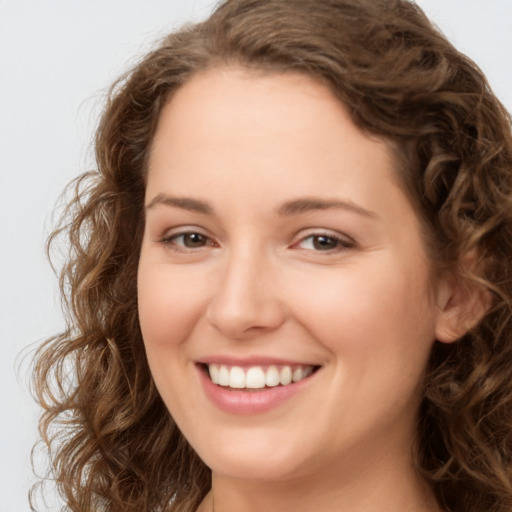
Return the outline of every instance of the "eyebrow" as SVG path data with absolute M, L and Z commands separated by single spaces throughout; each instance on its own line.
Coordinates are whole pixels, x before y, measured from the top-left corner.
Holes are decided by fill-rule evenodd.
M 208 215 L 212 215 L 214 213 L 212 207 L 206 202 L 186 197 L 175 197 L 163 194 L 159 194 L 154 197 L 146 207 L 146 210 L 151 209 L 158 205 L 163 205 L 175 207 L 191 211 Z
M 353 202 L 348 200 L 313 198 L 306 197 L 288 201 L 279 206 L 277 210 L 278 215 L 282 217 L 304 214 L 314 210 L 342 209 L 362 215 L 366 217 L 378 217 L 375 212 L 368 210 Z M 158 205 L 162 205 L 174 207 L 207 215 L 214 215 L 214 209 L 207 202 L 187 197 L 176 197 L 163 194 L 157 194 L 146 207 L 146 211 Z
M 362 215 L 366 217 L 378 217 L 375 212 L 368 210 L 353 202 L 348 200 L 327 199 L 315 198 L 310 198 L 306 197 L 286 202 L 279 207 L 278 212 L 279 216 L 288 216 L 301 214 L 316 210 L 338 209 L 342 209 Z

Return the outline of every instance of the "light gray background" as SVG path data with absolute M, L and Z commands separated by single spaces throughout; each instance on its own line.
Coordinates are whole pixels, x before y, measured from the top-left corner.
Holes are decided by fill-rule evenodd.
M 105 90 L 112 81 L 150 47 L 155 40 L 184 21 L 203 19 L 215 4 L 213 0 L 0 0 L 0 405 L 0 512 L 28 511 L 27 490 L 34 480 L 30 466 L 30 450 L 37 438 L 37 410 L 28 392 L 29 365 L 22 360 L 32 344 L 58 331 L 62 326 L 56 280 L 44 256 L 44 241 L 51 226 L 51 212 L 61 190 L 70 179 L 93 165 L 90 143 Z M 476 61 L 488 76 L 491 85 L 508 109 L 512 111 L 512 65 L 510 59 L 512 48 L 512 0 L 419 0 L 420 4 L 456 46 Z

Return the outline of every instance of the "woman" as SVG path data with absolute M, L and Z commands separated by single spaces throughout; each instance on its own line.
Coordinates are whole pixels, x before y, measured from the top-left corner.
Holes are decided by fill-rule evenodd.
M 511 358 L 512 141 L 509 115 L 490 91 L 480 71 L 436 32 L 416 5 L 404 0 L 228 0 L 205 22 L 170 35 L 123 80 L 114 86 L 95 139 L 98 171 L 79 178 L 68 225 L 57 233 L 70 233 L 71 255 L 61 277 L 70 312 L 69 329 L 43 346 L 36 362 L 35 384 L 45 411 L 41 426 L 48 444 L 57 425 L 53 471 L 70 510 L 235 512 L 240 511 L 503 511 L 512 509 L 510 364 Z M 73 363 L 74 379 L 68 380 L 68 364 Z M 53 378 L 61 387 L 52 391 Z

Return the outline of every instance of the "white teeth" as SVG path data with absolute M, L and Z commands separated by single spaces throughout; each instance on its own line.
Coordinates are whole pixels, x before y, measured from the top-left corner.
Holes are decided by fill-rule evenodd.
M 274 387 L 280 384 L 280 377 L 278 369 L 274 366 L 270 366 L 267 370 L 266 375 L 266 385 L 269 387 Z
M 245 376 L 246 380 L 246 385 L 245 387 L 253 389 L 264 388 L 266 384 L 266 377 L 265 373 L 261 367 L 250 367 Z
M 215 364 L 209 364 L 208 369 L 210 377 L 213 383 L 218 385 L 235 389 L 260 389 L 266 387 L 286 386 L 293 382 L 297 382 L 309 376 L 313 372 L 314 366 L 297 366 L 292 368 L 289 364 L 279 367 L 272 365 L 265 370 L 260 366 L 255 366 L 247 368 L 243 368 L 239 366 L 231 366 Z
M 246 387 L 245 382 L 245 374 L 244 370 L 240 367 L 235 366 L 231 368 L 229 375 L 229 387 L 237 389 L 241 389 Z
M 213 383 L 215 384 L 219 384 L 219 369 L 218 365 L 214 364 L 210 364 L 212 365 L 209 365 L 209 371 L 210 377 Z
M 229 368 L 223 365 L 221 367 L 220 365 L 219 373 L 218 384 L 222 386 L 229 386 L 230 376 Z
M 280 384 L 283 385 L 287 385 L 291 383 L 292 381 L 292 370 L 291 370 L 290 366 L 285 366 L 281 369 L 280 376 Z
M 301 368 L 299 367 L 293 370 L 292 378 L 293 382 L 296 382 L 302 380 L 304 377 L 304 370 Z

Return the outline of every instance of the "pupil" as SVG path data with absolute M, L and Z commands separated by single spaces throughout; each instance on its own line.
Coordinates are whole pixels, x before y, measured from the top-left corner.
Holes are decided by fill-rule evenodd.
M 319 236 L 314 238 L 314 245 L 315 249 L 322 250 L 326 250 L 336 248 L 337 245 L 337 241 L 330 237 L 326 236 Z
M 184 238 L 185 245 L 188 247 L 200 247 L 204 245 L 205 243 L 205 238 L 203 235 L 196 233 L 190 233 L 192 234 L 187 234 Z

